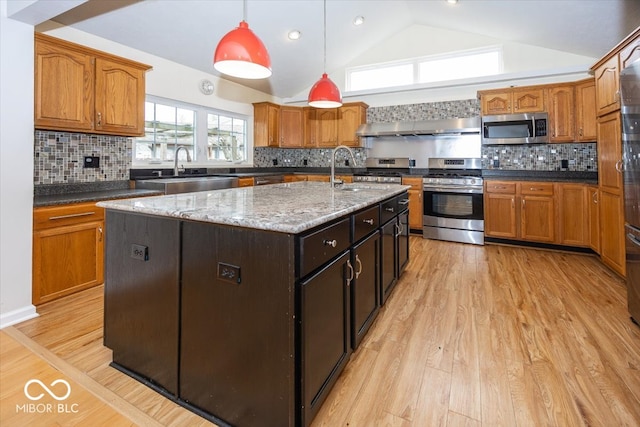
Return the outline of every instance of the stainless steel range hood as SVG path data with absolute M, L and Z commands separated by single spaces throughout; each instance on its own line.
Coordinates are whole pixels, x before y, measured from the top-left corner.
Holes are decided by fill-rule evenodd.
M 470 118 L 446 119 L 437 120 L 417 121 L 409 121 L 385 123 L 369 123 L 361 125 L 355 134 L 360 137 L 404 136 L 409 136 L 430 135 L 439 136 L 469 134 L 480 134 L 480 117 L 474 117 Z

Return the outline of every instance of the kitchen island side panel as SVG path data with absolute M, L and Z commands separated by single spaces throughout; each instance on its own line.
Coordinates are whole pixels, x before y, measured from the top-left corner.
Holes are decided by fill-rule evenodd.
M 244 426 L 293 426 L 296 422 L 295 394 L 294 289 L 295 278 L 294 257 L 294 236 L 289 234 L 195 222 L 183 222 L 181 328 L 180 349 L 180 398 L 233 425 Z
M 133 214 L 107 210 L 106 215 L 105 283 L 104 312 L 104 344 L 113 350 L 113 362 L 150 380 L 175 396 L 178 391 L 179 286 L 179 272 L 180 222 L 174 219 Z

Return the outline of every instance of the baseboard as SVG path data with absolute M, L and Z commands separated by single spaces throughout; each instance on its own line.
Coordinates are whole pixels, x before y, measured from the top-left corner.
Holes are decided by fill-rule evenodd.
M 0 329 L 37 317 L 39 316 L 34 305 L 29 305 L 22 308 L 5 313 L 0 314 Z

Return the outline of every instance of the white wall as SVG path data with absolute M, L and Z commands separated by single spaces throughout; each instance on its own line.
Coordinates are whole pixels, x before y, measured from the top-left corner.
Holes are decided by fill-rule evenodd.
M 588 69 L 597 59 L 534 46 L 516 43 L 505 43 L 501 40 L 469 33 L 448 30 L 419 25 L 411 25 L 396 35 L 387 39 L 351 61 L 345 68 L 406 59 L 499 45 L 503 48 L 504 75 L 466 81 L 459 81 L 439 83 L 406 88 L 395 88 L 385 90 L 347 93 L 343 91 L 343 102 L 363 101 L 372 107 L 468 99 L 476 98 L 478 90 L 507 87 L 573 81 L 589 77 Z M 330 78 L 341 88 L 345 89 L 345 76 L 344 69 L 330 71 Z M 284 101 L 293 105 L 303 105 L 310 87 L 298 95 Z
M 6 0 L 0 0 L 0 263 L 0 328 L 36 316 L 35 308 L 31 303 L 32 255 L 33 164 L 33 26 L 7 18 L 6 8 L 7 4 Z

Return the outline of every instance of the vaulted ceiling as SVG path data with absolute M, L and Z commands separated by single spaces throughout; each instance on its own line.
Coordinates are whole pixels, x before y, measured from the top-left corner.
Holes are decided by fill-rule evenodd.
M 520 43 L 595 58 L 601 57 L 640 24 L 640 0 L 461 0 L 455 5 L 442 0 L 327 0 L 327 45 L 326 68 L 329 75 L 343 72 L 344 67 L 393 36 L 414 25 L 451 30 L 467 34 L 494 38 L 506 42 Z M 108 1 L 88 0 L 52 19 L 57 22 L 176 62 L 212 74 L 219 74 L 212 68 L 212 56 L 218 41 L 243 19 L 243 2 L 239 0 L 114 0 Z M 246 5 L 246 19 L 250 27 L 266 45 L 272 60 L 273 76 L 263 81 L 233 80 L 281 98 L 291 97 L 310 87 L 320 76 L 323 70 L 323 2 L 319 0 L 247 0 Z M 302 36 L 298 41 L 288 40 L 287 33 L 293 29 L 301 30 Z M 352 22 L 357 15 L 365 18 L 364 25 L 354 26 Z M 413 40 L 413 43 L 430 43 L 430 40 Z

